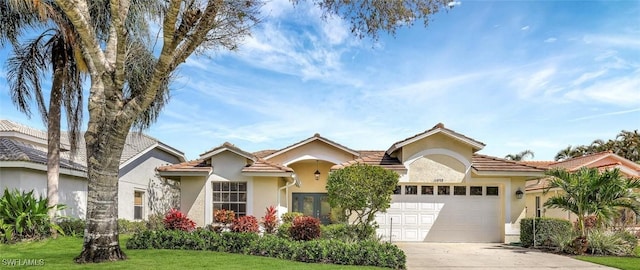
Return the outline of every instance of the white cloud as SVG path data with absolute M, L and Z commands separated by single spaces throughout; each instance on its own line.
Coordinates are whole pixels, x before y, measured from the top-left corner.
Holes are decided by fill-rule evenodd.
M 605 79 L 601 79 L 586 87 L 574 89 L 566 93 L 565 97 L 573 100 L 584 101 L 588 101 L 613 104 L 621 106 L 636 106 L 640 105 L 640 69 L 634 74 L 636 75 L 615 77 Z
M 459 1 L 452 1 L 448 3 L 449 8 L 450 7 L 459 6 L 461 5 L 461 2 Z
M 634 109 L 619 111 L 610 112 L 586 116 L 573 119 L 572 121 L 578 121 L 594 119 L 601 118 L 609 116 L 614 116 L 628 114 L 639 112 L 640 112 L 640 108 L 636 108 Z
M 530 29 L 530 26 L 528 25 L 525 26 L 520 29 L 523 31 L 525 31 Z
M 572 82 L 572 83 L 574 86 L 583 84 L 583 83 L 591 81 L 607 73 L 607 70 L 603 69 L 604 70 L 601 70 L 593 72 L 588 72 L 583 74 L 577 79 Z
M 548 43 L 553 43 L 557 41 L 557 38 L 553 37 L 549 37 L 551 38 L 548 38 L 543 42 Z
M 534 71 L 530 71 L 533 72 L 529 74 L 519 73 L 522 75 L 512 76 L 516 78 L 511 82 L 512 87 L 516 90 L 520 98 L 529 98 L 535 96 L 540 93 L 544 93 L 546 89 L 553 88 L 550 84 L 554 76 L 557 72 L 555 67 L 548 67 L 540 70 Z
M 637 49 L 640 45 L 640 37 L 636 34 L 631 35 L 586 35 L 583 37 L 583 41 L 588 44 L 594 44 L 602 46 L 607 46 L 624 47 L 628 48 Z

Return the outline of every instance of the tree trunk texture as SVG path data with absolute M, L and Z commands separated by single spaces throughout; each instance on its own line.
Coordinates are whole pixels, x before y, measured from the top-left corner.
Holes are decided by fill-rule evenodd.
M 110 261 L 125 260 L 126 256 L 120 248 L 119 242 L 117 221 L 118 215 L 118 182 L 120 158 L 131 123 L 128 119 L 124 119 L 125 124 L 120 121 L 125 117 L 113 111 L 105 114 L 105 117 L 89 123 L 89 127 L 85 135 L 87 147 L 88 178 L 89 182 L 88 191 L 86 230 L 84 240 L 82 253 L 74 260 L 79 263 L 92 263 Z
M 60 136 L 61 132 L 60 128 L 62 95 L 62 70 L 58 67 L 54 72 L 50 97 L 49 110 L 47 116 L 47 139 L 48 143 L 47 160 L 47 197 L 48 199 L 47 206 L 51 208 L 48 211 L 48 215 L 51 222 L 55 222 L 55 218 L 57 213 L 57 207 L 55 207 L 59 201 L 59 196 L 58 192 L 59 180 L 60 154 Z M 51 227 L 50 231 L 53 237 L 57 238 L 57 230 Z

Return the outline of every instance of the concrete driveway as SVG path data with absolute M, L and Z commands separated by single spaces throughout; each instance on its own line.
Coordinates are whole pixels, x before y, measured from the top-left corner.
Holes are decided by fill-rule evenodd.
M 421 243 L 400 242 L 396 243 L 405 253 L 407 257 L 407 267 L 409 270 L 418 269 L 616 269 L 573 259 L 569 257 L 541 252 L 534 250 L 500 244 L 482 243 Z

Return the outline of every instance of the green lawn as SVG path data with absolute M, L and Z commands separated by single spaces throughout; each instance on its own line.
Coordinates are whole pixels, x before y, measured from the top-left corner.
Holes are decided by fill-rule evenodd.
M 22 269 L 20 268 L 37 269 L 129 269 L 135 266 L 140 269 L 199 269 L 203 268 L 212 269 L 276 269 L 280 270 L 289 269 L 381 269 L 373 267 L 345 266 L 326 264 L 312 264 L 255 256 L 204 251 L 172 250 L 128 250 L 123 246 L 128 236 L 121 236 L 121 244 L 129 260 L 117 262 L 86 265 L 78 265 L 73 262 L 73 258 L 81 252 L 82 238 L 62 237 L 55 240 L 51 239 L 37 242 L 20 243 L 11 245 L 0 244 L 0 268 Z M 44 266 L 11 266 L 7 263 L 15 262 L 15 258 L 22 262 L 26 260 L 37 263 L 39 259 L 44 261 Z
M 636 256 L 634 257 L 624 257 L 602 256 L 578 256 L 575 258 L 585 261 L 617 268 L 627 270 L 634 270 L 640 269 L 640 247 L 635 248 Z

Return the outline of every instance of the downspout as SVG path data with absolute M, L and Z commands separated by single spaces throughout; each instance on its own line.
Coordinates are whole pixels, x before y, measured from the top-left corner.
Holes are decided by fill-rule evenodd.
M 293 181 L 289 183 L 288 181 L 284 186 L 279 188 L 278 191 L 277 197 L 278 209 L 278 217 L 282 217 L 280 216 L 284 213 L 280 213 L 281 205 L 281 194 L 282 190 L 285 190 L 285 194 L 288 194 L 288 188 L 294 185 L 298 185 L 299 187 L 299 179 L 298 179 L 296 174 L 291 174 L 293 175 L 291 177 Z M 286 197 L 286 206 L 288 210 L 289 208 L 289 204 L 288 197 Z

